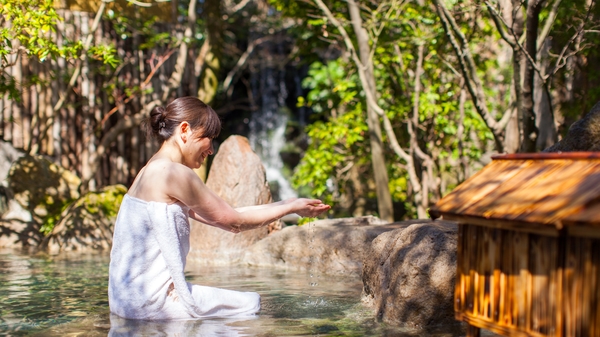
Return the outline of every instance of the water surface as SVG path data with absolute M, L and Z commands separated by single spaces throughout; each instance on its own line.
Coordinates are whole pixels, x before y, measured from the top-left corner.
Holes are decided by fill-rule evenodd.
M 239 266 L 221 267 L 211 267 L 188 264 L 186 278 L 192 283 L 244 291 L 256 291 L 262 295 L 262 308 L 260 314 L 251 319 L 211 319 L 169 322 L 153 322 L 125 320 L 109 314 L 107 291 L 109 257 L 107 253 L 85 254 L 68 254 L 52 257 L 44 255 L 23 255 L 13 251 L 0 250 L 0 335 L 14 336 L 251 336 L 421 336 L 424 332 L 387 326 L 377 321 L 371 312 L 360 303 L 362 284 L 359 277 L 328 276 L 312 273 L 270 268 L 256 268 Z M 427 336 L 458 336 L 462 334 L 442 328 L 426 332 Z

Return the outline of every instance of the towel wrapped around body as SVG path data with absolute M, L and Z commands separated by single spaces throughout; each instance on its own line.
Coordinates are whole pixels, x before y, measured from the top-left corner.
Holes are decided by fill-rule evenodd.
M 119 316 L 130 319 L 161 320 L 188 319 L 207 317 L 223 317 L 252 315 L 260 311 L 260 297 L 257 293 L 236 291 L 189 284 L 185 279 L 184 270 L 189 249 L 189 233 L 188 208 L 181 203 L 169 204 L 158 202 L 150 202 L 135 198 L 126 194 L 123 199 L 115 225 L 109 272 L 109 284 L 108 291 L 110 312 Z

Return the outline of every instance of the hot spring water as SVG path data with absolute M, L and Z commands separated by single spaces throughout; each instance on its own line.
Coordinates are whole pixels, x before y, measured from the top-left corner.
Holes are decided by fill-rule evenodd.
M 196 266 L 192 262 L 187 265 L 186 279 L 193 283 L 244 291 L 256 291 L 262 295 L 262 310 L 254 319 L 211 319 L 169 322 L 148 322 L 119 319 L 110 315 L 107 296 L 107 285 L 109 256 L 105 253 L 85 254 L 68 254 L 52 257 L 41 255 L 28 256 L 5 250 L 0 252 L 0 335 L 9 336 L 232 336 L 418 336 L 423 334 L 415 331 L 389 328 L 378 322 L 369 311 L 360 304 L 362 284 L 358 277 L 343 277 L 320 274 L 313 268 L 307 272 L 301 272 L 270 268 L 253 268 L 241 266 L 219 267 Z M 446 332 L 428 332 L 427 335 L 453 336 Z
M 107 296 L 108 254 L 72 254 L 56 257 L 20 255 L 12 251 L 0 251 L 0 335 L 17 336 L 134 336 L 142 335 L 183 336 L 303 336 L 311 335 L 328 336 L 380 336 L 384 330 L 359 303 L 362 284 L 358 278 L 320 277 L 318 286 L 310 286 L 306 273 L 272 269 L 240 267 L 213 267 L 188 265 L 187 280 L 194 283 L 244 291 L 258 291 L 262 297 L 262 311 L 256 318 L 248 320 L 214 319 L 168 323 L 164 322 L 138 322 L 110 317 Z

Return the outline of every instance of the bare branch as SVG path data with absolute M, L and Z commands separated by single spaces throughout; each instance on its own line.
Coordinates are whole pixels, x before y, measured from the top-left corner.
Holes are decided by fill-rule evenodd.
M 81 186 L 85 189 L 87 189 L 88 184 L 94 175 L 99 165 L 100 160 L 106 152 L 108 148 L 117 137 L 123 132 L 139 125 L 144 118 L 149 114 L 152 109 L 161 104 L 160 100 L 154 100 L 146 105 L 140 112 L 132 116 L 125 116 L 117 122 L 117 124 L 110 129 L 102 138 L 96 150 L 90 156 L 89 162 L 90 164 L 90 170 L 88 174 L 82 178 Z
M 565 57 L 566 52 L 572 43 L 577 39 L 581 37 L 584 31 L 585 24 L 589 19 L 591 15 L 591 11 L 594 5 L 595 0 L 591 0 L 586 15 L 585 19 L 581 21 L 577 30 L 575 33 L 564 46 L 556 61 L 555 65 L 546 77 L 547 78 L 554 75 L 561 68 L 566 64 L 566 60 L 569 56 Z M 574 51 L 578 53 L 578 50 Z
M 140 92 L 142 92 L 151 84 L 151 80 L 162 65 L 168 60 L 175 50 L 170 50 L 165 54 L 158 58 L 157 64 L 151 63 L 151 69 L 150 73 L 146 76 L 145 80 L 140 84 Z M 128 97 L 125 93 L 115 98 L 116 106 L 111 109 L 103 118 L 98 126 L 101 128 L 111 115 L 118 111 L 119 106 L 125 105 L 131 101 L 136 95 L 134 94 Z M 151 59 L 153 61 L 154 54 Z
M 349 36 L 344 28 L 340 23 L 333 15 L 327 6 L 323 2 L 322 0 L 315 0 L 315 2 L 318 6 L 325 14 L 329 21 L 338 29 L 353 60 L 357 66 L 359 77 L 364 86 L 367 83 L 364 65 L 362 63 L 358 57 L 356 50 Z M 384 111 L 378 105 L 370 90 L 364 90 L 366 95 L 367 100 L 367 104 L 371 107 L 380 115 L 385 115 Z
M 420 44 L 418 47 L 417 56 L 417 62 L 415 74 L 415 80 L 413 100 L 413 114 L 411 119 L 408 124 L 408 131 L 411 137 L 411 148 L 418 157 L 422 160 L 426 162 L 431 161 L 431 157 L 422 151 L 418 144 L 416 130 L 419 126 L 419 118 L 420 100 L 420 96 L 422 89 L 421 77 L 424 71 L 423 68 L 423 63 L 424 45 Z
M 169 97 L 174 90 L 180 87 L 184 72 L 186 67 L 188 55 L 188 41 L 193 37 L 193 33 L 196 22 L 196 5 L 198 1 L 194 0 L 189 2 L 187 24 L 183 38 L 180 44 L 179 51 L 174 70 L 162 95 L 162 101 L 166 102 Z
M 546 20 L 543 28 L 538 38 L 538 47 L 537 49 L 539 53 L 541 49 L 544 42 L 547 37 L 554 22 L 557 14 L 558 8 L 562 0 L 555 0 L 553 4 Z
M 539 76 L 544 85 L 546 83 L 548 76 L 545 76 L 543 70 L 538 67 L 536 60 L 532 57 L 530 53 L 528 53 L 523 45 L 522 37 L 518 37 L 512 28 L 508 26 L 508 25 L 504 20 L 491 6 L 487 0 L 485 0 L 486 4 L 492 13 L 496 13 L 492 15 L 503 23 L 502 24 L 508 28 L 510 32 L 514 39 L 515 44 L 523 53 L 532 67 Z
M 493 133 L 496 147 L 499 152 L 503 152 L 503 137 L 505 125 L 499 124 L 489 112 L 486 104 L 482 85 L 477 75 L 475 64 L 469 51 L 467 42 L 465 37 L 444 4 L 442 0 L 435 0 L 437 10 L 445 31 L 457 56 L 461 71 L 467 88 L 471 96 L 474 106 L 479 114 Z M 457 41 L 457 35 L 461 42 Z
M 129 2 L 137 6 L 148 8 L 152 6 L 154 4 L 150 3 L 147 3 L 139 1 L 133 0 L 127 0 L 127 2 Z
M 233 90 L 231 86 L 234 77 L 242 68 L 246 63 L 248 59 L 253 52 L 256 46 L 265 42 L 273 39 L 273 36 L 265 36 L 251 42 L 248 46 L 246 50 L 238 60 L 236 64 L 231 70 L 226 77 L 223 83 L 223 87 L 227 93 L 228 96 L 231 96 Z
M 208 39 L 203 43 L 199 53 L 195 60 L 194 70 L 195 72 L 194 74 L 196 78 L 200 77 L 203 71 L 203 69 L 205 65 L 205 60 L 207 55 L 211 48 L 210 47 L 210 40 Z
M 514 49 L 516 46 L 516 39 L 512 36 L 508 35 L 504 28 L 505 22 L 495 8 L 493 8 L 489 1 L 484 1 L 490 13 L 498 31 L 503 40 L 504 40 Z
M 230 9 L 232 10 L 228 11 L 232 14 L 237 12 L 244 8 L 249 2 L 250 4 L 250 0 L 242 0 L 242 1 Z

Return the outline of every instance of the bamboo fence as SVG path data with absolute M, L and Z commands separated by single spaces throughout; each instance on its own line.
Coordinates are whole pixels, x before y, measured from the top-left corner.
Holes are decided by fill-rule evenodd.
M 19 86 L 22 100 L 10 99 L 7 93 L 0 100 L 0 139 L 31 154 L 45 155 L 58 164 L 74 172 L 81 177 L 94 168 L 89 159 L 97 149 L 102 138 L 122 117 L 136 115 L 147 103 L 161 98 L 162 92 L 175 67 L 177 50 L 170 56 L 151 78 L 150 83 L 153 92 L 138 95 L 125 104 L 114 103 L 123 100 L 124 89 L 138 86 L 148 78 L 158 57 L 169 52 L 165 48 L 141 49 L 142 38 L 137 35 L 124 39 L 117 35 L 110 22 L 102 21 L 93 35 L 94 44 L 111 43 L 116 47 L 118 56 L 123 63 L 115 70 L 105 71 L 107 66 L 96 60 L 87 58 L 83 63 L 80 76 L 72 90 L 65 92 L 76 64 L 62 59 L 41 61 L 24 56 L 12 55 L 13 66 L 4 69 L 7 75 L 14 77 Z M 133 127 L 120 134 L 107 150 L 98 163 L 98 167 L 89 184 L 90 190 L 117 183 L 129 185 L 139 169 L 156 152 L 157 144 L 148 140 L 139 127 Z M 81 11 L 59 10 L 59 15 L 64 18 L 59 24 L 53 38 L 61 45 L 72 41 L 83 40 L 88 34 L 95 14 Z M 195 95 L 197 86 L 195 71 L 185 71 L 181 85 L 172 96 Z M 158 24 L 157 29 L 163 32 L 169 32 L 171 36 L 181 36 L 184 28 L 176 24 Z M 53 108 L 59 100 L 61 92 L 67 95 L 66 103 L 55 113 Z M 193 67 L 196 50 L 190 50 L 187 65 Z M 110 80 L 117 81 L 117 89 L 107 87 Z M 106 115 L 115 107 L 119 107 L 113 115 Z

